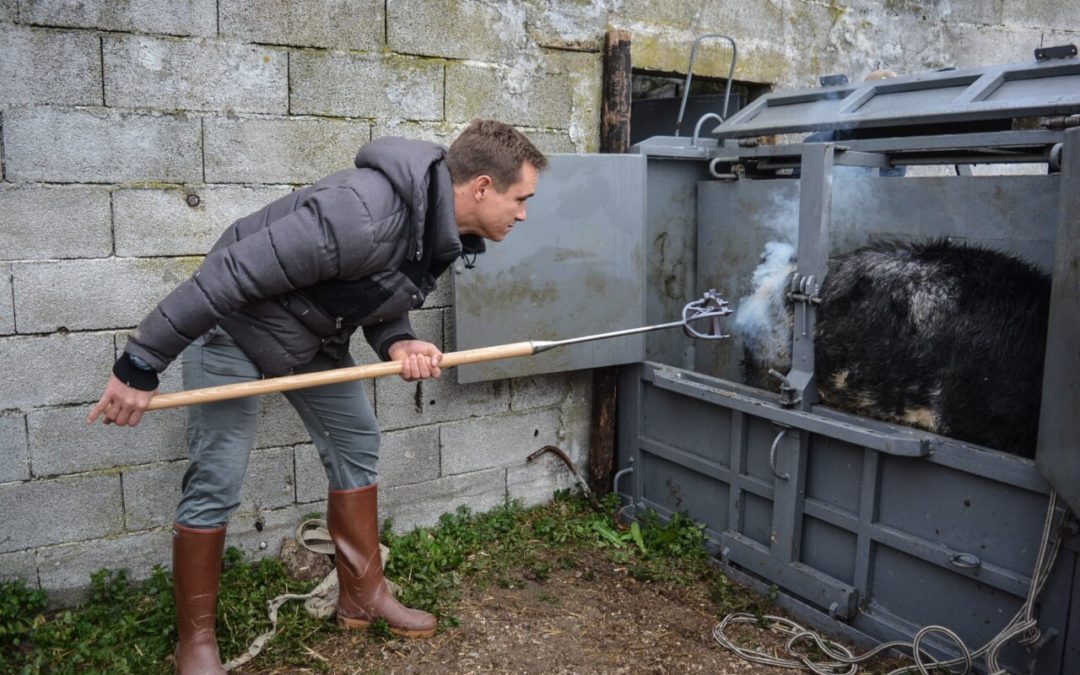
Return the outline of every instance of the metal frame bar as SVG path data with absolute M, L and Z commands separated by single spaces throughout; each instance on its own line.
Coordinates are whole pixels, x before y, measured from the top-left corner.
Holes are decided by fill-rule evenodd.
M 1080 407 L 1080 354 L 1075 347 L 1080 331 L 1080 211 L 1080 128 L 1066 132 L 1062 156 L 1062 173 L 1060 177 L 1058 231 L 1056 241 L 1043 387 L 1036 458 L 1036 465 L 1074 510 L 1080 510 L 1080 421 L 1076 414 Z

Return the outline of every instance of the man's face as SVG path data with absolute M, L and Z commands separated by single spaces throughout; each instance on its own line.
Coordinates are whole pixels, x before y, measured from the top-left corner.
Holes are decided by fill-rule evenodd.
M 486 239 L 497 242 L 504 239 L 516 223 L 526 220 L 526 201 L 534 195 L 539 173 L 531 163 L 526 162 L 522 165 L 519 179 L 501 193 L 490 183 L 483 189 L 477 207 L 477 234 Z

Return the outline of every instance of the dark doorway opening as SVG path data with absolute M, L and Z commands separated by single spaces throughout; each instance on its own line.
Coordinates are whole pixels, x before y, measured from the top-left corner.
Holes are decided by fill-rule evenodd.
M 631 126 L 631 144 L 659 135 L 674 136 L 686 75 L 669 74 L 635 71 L 632 75 Z M 723 116 L 725 91 L 728 80 L 721 78 L 694 77 L 691 82 L 690 91 L 679 135 L 690 136 L 698 119 L 706 113 L 712 112 Z M 732 115 L 753 100 L 771 90 L 771 85 L 734 80 L 732 84 L 728 115 Z

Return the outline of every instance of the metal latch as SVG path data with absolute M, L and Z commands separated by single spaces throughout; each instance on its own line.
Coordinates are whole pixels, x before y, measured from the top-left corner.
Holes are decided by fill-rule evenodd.
M 1048 60 L 1074 57 L 1078 55 L 1077 47 L 1072 44 L 1054 46 L 1034 49 L 1034 54 L 1037 61 L 1044 61 Z

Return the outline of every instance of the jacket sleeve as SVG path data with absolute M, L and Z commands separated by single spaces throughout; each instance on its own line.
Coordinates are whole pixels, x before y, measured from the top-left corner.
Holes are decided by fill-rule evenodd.
M 294 211 L 228 246 L 211 252 L 192 276 L 173 290 L 130 334 L 125 351 L 142 359 L 160 373 L 191 342 L 215 325 L 219 320 L 248 304 L 308 286 L 338 275 L 342 250 L 349 251 L 351 272 L 358 275 L 377 267 L 378 261 L 370 260 L 372 229 L 363 224 L 368 218 L 367 208 L 356 192 L 343 186 L 315 191 Z
M 416 339 L 416 335 L 411 326 L 407 313 L 398 318 L 368 326 L 363 328 L 365 339 L 380 358 L 384 361 L 391 360 L 388 351 L 392 343 L 402 340 Z

